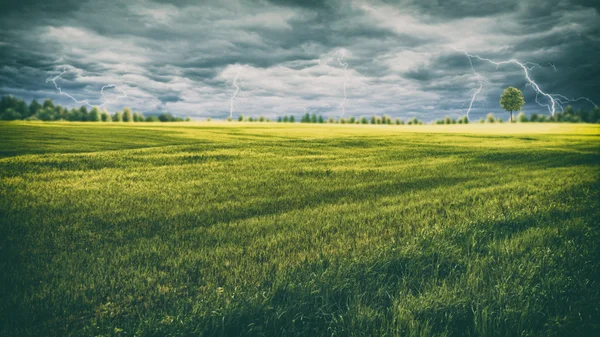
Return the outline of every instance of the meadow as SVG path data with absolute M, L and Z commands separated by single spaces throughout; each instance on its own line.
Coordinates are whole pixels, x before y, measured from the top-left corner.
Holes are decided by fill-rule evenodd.
M 0 336 L 600 336 L 600 126 L 587 124 L 491 124 L 406 126 L 267 123 L 63 123 L 23 122 L 0 122 Z

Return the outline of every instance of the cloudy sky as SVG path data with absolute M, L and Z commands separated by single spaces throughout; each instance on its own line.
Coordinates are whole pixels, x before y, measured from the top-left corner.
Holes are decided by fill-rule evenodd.
M 417 117 L 430 120 L 448 115 L 458 117 L 466 112 L 472 93 L 480 86 L 466 56 L 454 48 L 500 61 L 512 58 L 540 64 L 529 73 L 543 91 L 573 97 L 586 96 L 600 105 L 600 3 L 596 0 L 481 0 L 477 1 L 455 0 L 347 1 L 329 0 L 109 0 L 105 1 L 65 0 L 59 1 L 3 0 L 0 5 L 0 95 L 10 94 L 27 100 L 48 98 L 70 107 L 80 106 L 60 93 L 47 78 L 65 72 L 55 83 L 75 98 L 98 104 L 104 103 L 100 90 L 105 84 L 116 84 L 127 93 L 127 97 L 116 100 L 120 92 L 109 88 L 105 90 L 108 110 L 113 111 L 127 106 L 147 114 L 167 111 L 180 116 L 223 119 L 230 114 L 230 98 L 236 90 L 234 80 L 240 89 L 233 103 L 233 115 L 275 116 L 315 112 L 328 116 L 340 116 L 344 107 L 346 116 L 384 114 L 404 118 Z M 535 91 L 527 85 L 522 69 L 515 65 L 497 66 L 473 59 L 473 65 L 484 84 L 470 115 L 477 118 L 489 112 L 502 114 L 498 96 L 505 87 L 514 86 L 522 90 L 527 103 L 524 111 L 548 113 L 547 109 L 535 104 Z M 588 102 L 582 101 L 581 107 L 592 107 Z M 344 102 L 344 82 L 347 98 Z

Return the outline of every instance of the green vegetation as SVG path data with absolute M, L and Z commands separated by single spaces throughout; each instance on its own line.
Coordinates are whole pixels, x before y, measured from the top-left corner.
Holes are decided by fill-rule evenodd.
M 118 111 L 111 115 L 105 110 L 101 111 L 98 107 L 94 107 L 88 112 L 87 106 L 82 106 L 78 109 L 74 108 L 70 110 L 59 105 L 55 105 L 50 99 L 46 99 L 42 106 L 34 99 L 28 106 L 23 99 L 18 99 L 12 96 L 3 96 L 0 100 L 0 120 L 22 120 L 61 121 L 114 122 L 180 122 L 185 120 L 180 117 L 175 117 L 168 113 L 163 113 L 158 116 L 150 116 L 146 119 L 143 114 L 138 112 L 132 112 L 130 108 L 126 107 L 123 112 Z M 185 121 L 191 120 L 186 117 Z
M 195 124 L 0 122 L 0 286 L 0 336 L 564 336 L 594 336 L 600 330 L 600 271 L 600 126 L 585 124 L 485 124 L 455 125 L 447 129 L 428 125 L 397 128 L 379 126 L 221 123 Z
M 513 112 L 521 110 L 525 103 L 522 93 L 520 90 L 511 86 L 504 90 L 503 94 L 501 96 L 500 103 L 501 107 L 510 113 L 510 122 L 514 121 L 513 120 Z

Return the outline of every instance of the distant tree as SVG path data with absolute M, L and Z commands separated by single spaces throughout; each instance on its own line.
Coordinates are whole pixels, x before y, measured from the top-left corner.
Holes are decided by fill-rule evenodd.
M 290 121 L 291 123 L 295 123 L 295 118 L 292 114 L 292 116 L 290 116 Z
M 131 110 L 129 107 L 125 107 L 122 114 L 122 118 L 123 122 L 133 122 L 133 115 Z
M 282 121 L 285 123 L 289 122 L 289 118 L 286 114 L 286 116 L 284 116 Z
M 497 118 L 496 121 L 498 123 L 503 123 L 503 120 L 501 118 Z
M 537 119 L 538 122 L 546 122 L 547 120 L 547 116 L 545 115 L 540 115 Z
M 364 116 L 360 119 L 361 124 L 367 124 L 369 123 L 368 119 Z
M 371 118 L 371 124 L 375 124 L 377 123 L 377 119 L 375 115 L 374 114 Z
M 569 105 L 564 109 L 563 114 L 564 115 L 568 115 L 573 116 L 575 115 L 575 111 L 571 105 Z
M 277 119 L 277 123 L 281 123 L 283 120 L 284 119 L 280 116 L 278 116 Z
M 309 123 L 310 121 L 310 115 L 311 114 L 307 113 L 302 117 L 300 122 L 303 123 Z
M 110 116 L 106 110 L 104 109 L 100 114 L 100 120 L 103 122 L 110 122 L 112 120 Z
M 254 120 L 252 116 L 251 115 L 248 119 L 248 122 L 253 122 Z
M 317 123 L 318 121 L 317 115 L 314 113 L 313 113 L 310 120 L 311 123 Z
M 22 118 L 21 114 L 20 114 L 12 108 L 8 108 L 4 110 L 2 114 L 2 119 L 7 121 L 18 120 Z
M 159 118 L 156 116 L 150 116 L 146 117 L 146 122 L 160 122 Z
M 168 113 L 161 113 L 158 117 L 158 119 L 162 122 L 170 122 L 174 121 L 175 118 L 170 114 Z
M 117 113 L 116 111 L 114 115 L 113 113 L 112 120 L 114 122 L 121 122 L 123 121 L 122 114 L 120 111 L 117 111 Z
M 589 122 L 594 123 L 600 123 L 600 107 L 596 106 L 593 110 L 589 115 Z
M 495 122 L 495 118 L 493 114 L 494 113 L 488 113 L 488 115 L 486 117 L 486 122 L 489 123 L 493 123 Z
M 528 122 L 528 119 L 526 115 L 524 114 L 526 113 L 520 112 L 517 117 L 517 121 L 522 123 L 524 122 Z
M 54 109 L 52 108 L 44 108 L 39 111 L 38 111 L 36 115 L 35 115 L 37 119 L 44 121 L 49 121 L 54 120 Z
M 532 113 L 530 116 L 530 121 L 532 122 L 536 122 L 538 121 L 538 117 L 539 117 L 537 113 Z
M 100 121 L 100 111 L 98 107 L 94 106 L 91 110 L 89 114 L 89 121 L 96 122 Z
M 323 116 L 319 115 L 318 119 L 318 123 L 323 123 L 325 122 Z M 353 119 L 352 117 L 351 119 Z
M 15 106 L 14 110 L 18 113 L 24 118 L 29 117 L 30 113 L 28 105 L 27 105 L 23 99 L 18 99 Z
M 504 109 L 510 113 L 510 121 L 513 122 L 513 112 L 521 110 L 525 103 L 523 96 L 521 91 L 511 86 L 504 90 L 503 94 L 501 95 L 500 104 Z
M 243 115 L 239 115 L 238 117 L 238 121 L 241 122 L 245 119 L 244 118 Z
M 87 121 L 89 120 L 88 111 L 86 106 L 82 106 L 79 108 L 80 120 L 83 121 Z
M 261 115 L 259 118 L 259 122 L 265 122 L 265 120 L 266 120 L 264 116 Z
M 54 108 L 54 104 L 53 104 L 52 100 L 48 99 L 46 99 L 43 104 L 43 108 L 52 108 L 52 109 Z
M 138 122 L 143 122 L 145 121 L 145 117 L 143 113 L 142 112 L 138 112 Z

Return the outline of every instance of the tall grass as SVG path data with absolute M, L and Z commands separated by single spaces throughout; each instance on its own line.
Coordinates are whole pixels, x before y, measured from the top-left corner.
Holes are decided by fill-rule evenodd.
M 7 336 L 438 336 L 593 336 L 599 331 L 599 298 L 600 129 L 595 125 L 484 124 L 452 126 L 449 133 L 436 126 L 393 128 L 381 126 L 217 123 L 166 125 L 0 123 L 0 230 L 0 285 L 0 335 Z

